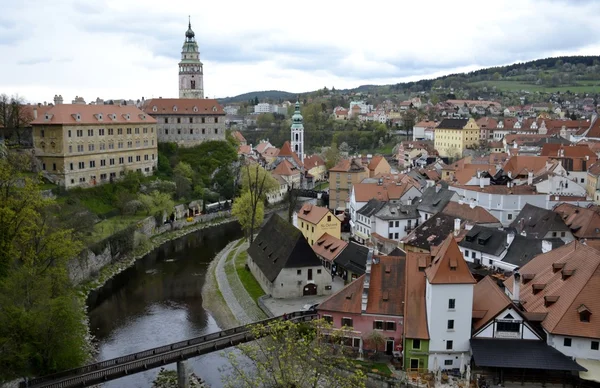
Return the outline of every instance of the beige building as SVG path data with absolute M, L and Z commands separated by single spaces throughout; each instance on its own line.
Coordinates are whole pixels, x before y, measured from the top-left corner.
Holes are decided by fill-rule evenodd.
M 222 106 L 215 99 L 167 99 L 159 98 L 145 101 L 142 107 L 143 111 L 157 120 L 157 136 L 159 142 L 173 142 L 182 147 L 193 147 L 210 140 L 225 140 L 226 133 L 225 114 Z
M 329 170 L 329 192 L 330 196 L 329 201 L 329 208 L 334 210 L 342 210 L 347 208 L 347 200 L 349 197 L 353 184 L 359 183 L 364 179 L 369 177 L 369 169 L 363 165 L 360 159 L 346 159 L 341 161 L 335 166 Z
M 435 129 L 435 148 L 441 156 L 453 158 L 461 158 L 463 152 L 466 148 L 479 145 L 480 129 L 475 120 L 471 119 L 444 119 Z
M 55 182 L 68 188 L 79 186 L 86 187 L 108 182 L 124 175 L 127 170 L 139 171 L 147 175 L 151 175 L 157 164 L 157 145 L 156 120 L 134 106 L 58 104 L 39 116 L 32 122 L 35 156 L 42 162 L 42 168 Z

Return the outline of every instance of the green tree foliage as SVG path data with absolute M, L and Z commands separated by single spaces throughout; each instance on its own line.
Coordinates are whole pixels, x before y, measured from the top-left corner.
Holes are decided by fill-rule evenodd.
M 172 211 L 174 204 L 174 202 L 169 194 L 160 192 L 156 190 L 148 194 L 140 194 L 138 198 L 142 205 L 142 208 L 146 211 L 146 215 L 155 214 L 158 212 L 163 213 L 168 213 Z
M 62 229 L 51 208 L 53 200 L 43 199 L 37 181 L 23 174 L 19 166 L 28 165 L 11 153 L 8 158 L 0 159 L 0 381 L 25 376 L 41 375 L 78 366 L 84 362 L 87 356 L 85 337 L 86 331 L 83 311 L 70 284 L 66 262 L 80 252 L 82 245 L 74 239 L 72 230 Z
M 259 226 L 264 216 L 258 217 L 261 213 L 264 213 L 264 203 L 266 193 L 279 187 L 277 181 L 272 177 L 270 173 L 257 164 L 252 165 L 246 164 L 241 168 L 241 177 L 242 195 L 234 203 L 234 208 L 231 213 L 239 217 L 240 213 L 234 213 L 244 208 L 249 214 L 240 218 L 240 224 L 247 233 L 251 243 L 253 241 L 255 228 Z M 243 203 L 239 205 L 238 210 L 235 210 L 235 204 L 242 199 Z
M 376 351 L 377 351 L 385 345 L 386 341 L 385 337 L 383 335 L 380 331 L 375 331 L 370 332 L 367 337 L 366 340 L 369 345 Z
M 191 181 L 194 175 L 194 172 L 190 164 L 185 162 L 179 162 L 175 167 L 173 170 L 174 175 L 179 175 L 188 179 Z
M 331 147 L 325 152 L 325 155 L 326 167 L 328 170 L 335 166 L 340 161 L 341 157 L 336 143 L 332 143 Z
M 232 207 L 232 215 L 238 218 L 238 221 L 242 229 L 247 237 L 252 237 L 256 226 L 260 225 L 264 218 L 264 202 L 260 201 L 254 205 L 250 191 L 245 191 L 242 195 L 235 200 Z
M 283 387 L 310 388 L 315 387 L 348 388 L 365 388 L 366 378 L 362 371 L 354 366 L 349 359 L 346 348 L 341 345 L 344 334 L 349 335 L 345 330 L 332 330 L 331 326 L 322 320 L 318 320 L 305 323 L 295 323 L 289 320 L 285 321 L 277 320 L 267 326 L 257 325 L 251 329 L 252 336 L 262 338 L 251 343 L 239 345 L 240 354 L 233 352 L 226 353 L 231 366 L 224 373 L 223 381 L 226 387 L 245 388 L 276 388 Z
M 273 114 L 271 113 L 261 113 L 257 118 L 257 127 L 260 128 L 269 128 L 275 122 L 275 118 Z

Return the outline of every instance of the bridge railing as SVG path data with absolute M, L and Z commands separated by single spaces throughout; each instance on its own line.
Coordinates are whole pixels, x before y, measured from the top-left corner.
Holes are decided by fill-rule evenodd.
M 168 353 L 181 349 L 204 344 L 211 346 L 214 341 L 227 336 L 226 343 L 231 343 L 231 336 L 238 334 L 242 334 L 247 335 L 250 327 L 254 325 L 267 325 L 271 322 L 278 320 L 282 320 L 284 316 L 279 316 L 259 321 L 246 325 L 236 327 L 222 331 L 204 335 L 187 340 L 158 347 L 100 362 L 33 379 L 19 383 L 20 388 L 39 386 L 51 386 L 56 387 L 71 386 L 73 385 L 47 385 L 43 383 L 54 382 L 70 377 L 88 375 L 94 376 L 96 372 L 106 375 L 106 369 L 111 368 L 116 370 L 115 374 L 122 369 L 121 366 L 127 370 L 131 370 L 131 365 L 138 361 L 142 361 L 147 364 L 152 364 L 149 360 L 162 356 L 163 364 L 176 361 L 167 361 L 163 356 Z M 301 312 L 294 312 L 287 315 L 288 319 L 295 320 L 303 320 L 304 317 L 310 316 L 310 319 L 314 319 L 313 313 Z

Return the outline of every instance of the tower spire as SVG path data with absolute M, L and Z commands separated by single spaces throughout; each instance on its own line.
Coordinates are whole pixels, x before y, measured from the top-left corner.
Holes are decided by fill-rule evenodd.
M 191 29 L 191 15 L 188 15 L 188 28 Z

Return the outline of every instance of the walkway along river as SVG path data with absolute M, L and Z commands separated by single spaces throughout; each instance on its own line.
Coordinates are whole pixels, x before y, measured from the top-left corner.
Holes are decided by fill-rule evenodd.
M 208 266 L 215 255 L 231 241 L 240 238 L 242 234 L 237 223 L 230 223 L 193 232 L 176 240 L 167 242 L 135 263 L 132 267 L 118 274 L 97 291 L 92 291 L 87 299 L 91 333 L 96 337 L 99 353 L 96 358 L 100 361 L 220 330 L 215 320 L 202 306 L 201 292 Z M 219 352 L 191 359 L 188 363 L 189 367 L 213 388 L 222 387 L 219 368 L 228 364 Z M 158 371 L 157 369 L 107 383 L 104 387 L 150 387 Z M 171 365 L 168 369 L 174 369 L 176 365 Z

